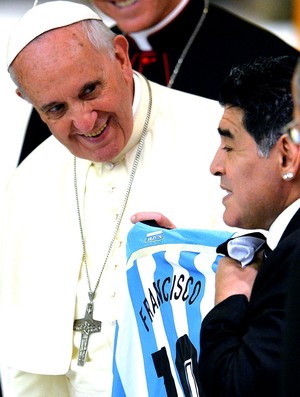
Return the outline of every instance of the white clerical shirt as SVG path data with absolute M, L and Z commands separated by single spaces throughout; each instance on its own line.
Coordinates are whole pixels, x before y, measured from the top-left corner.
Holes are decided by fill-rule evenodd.
M 217 127 L 222 111 L 221 107 L 213 101 L 150 83 L 153 96 L 153 106 L 144 146 L 120 228 L 96 292 L 93 318 L 102 322 L 101 332 L 90 335 L 87 360 L 83 367 L 76 366 L 81 334 L 73 331 L 73 321 L 84 316 L 88 298 L 87 280 L 82 260 L 82 244 L 79 229 L 73 182 L 73 155 L 51 136 L 21 164 L 11 182 L 7 192 L 6 204 L 0 224 L 0 316 L 5 319 L 8 326 L 0 328 L 0 364 L 11 368 L 5 375 L 4 383 L 9 397 L 86 397 L 111 395 L 112 371 L 111 367 L 115 324 L 118 317 L 118 292 L 122 287 L 119 276 L 125 271 L 126 258 L 125 253 L 127 232 L 131 227 L 130 216 L 139 211 L 157 211 L 166 215 L 179 227 L 212 228 L 227 229 L 222 220 L 221 190 L 218 185 L 218 179 L 209 174 L 209 166 L 219 143 Z M 113 232 L 116 217 L 119 212 L 136 152 L 136 145 L 142 132 L 149 101 L 147 86 L 143 76 L 137 75 L 133 134 L 127 146 L 115 163 L 93 164 L 86 160 L 77 159 L 78 194 L 86 244 L 89 275 L 93 289 L 100 272 Z

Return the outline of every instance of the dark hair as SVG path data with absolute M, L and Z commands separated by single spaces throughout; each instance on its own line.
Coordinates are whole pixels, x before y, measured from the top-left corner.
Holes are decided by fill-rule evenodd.
M 223 82 L 221 89 L 219 101 L 223 107 L 235 107 L 239 108 L 244 112 L 243 123 L 246 130 L 254 139 L 258 147 L 260 154 L 267 157 L 270 150 L 277 141 L 281 135 L 282 127 L 292 120 L 293 108 L 293 103 L 291 89 L 291 83 L 297 60 L 298 59 L 294 57 L 283 56 L 279 57 L 258 58 L 253 62 L 232 68 L 230 73 Z

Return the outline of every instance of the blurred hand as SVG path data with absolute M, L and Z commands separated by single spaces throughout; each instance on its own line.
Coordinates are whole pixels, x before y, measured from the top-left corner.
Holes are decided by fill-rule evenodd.
M 138 212 L 131 217 L 131 222 L 134 224 L 138 222 L 150 220 L 155 220 L 160 227 L 164 227 L 166 228 L 173 229 L 177 227 L 166 217 L 160 213 L 156 212 Z

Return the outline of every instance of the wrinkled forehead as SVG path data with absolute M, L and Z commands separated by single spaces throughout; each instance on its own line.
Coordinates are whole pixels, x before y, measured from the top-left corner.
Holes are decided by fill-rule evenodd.
M 45 32 L 58 28 L 66 26 L 85 20 L 92 19 L 101 20 L 101 17 L 97 13 L 87 6 L 69 1 L 50 1 L 33 7 L 18 21 L 9 38 L 7 49 L 7 69 L 19 53 L 33 40 Z

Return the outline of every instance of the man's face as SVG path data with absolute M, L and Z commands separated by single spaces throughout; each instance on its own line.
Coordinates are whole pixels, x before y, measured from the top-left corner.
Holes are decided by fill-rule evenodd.
M 268 158 L 261 157 L 258 153 L 257 145 L 254 140 L 245 129 L 242 122 L 243 112 L 240 108 L 225 108 L 225 109 L 219 125 L 219 131 L 221 138 L 221 143 L 216 153 L 210 168 L 211 172 L 215 175 L 220 176 L 220 185 L 226 192 L 223 202 L 225 209 L 223 217 L 226 224 L 236 227 L 253 229 L 257 228 L 268 229 L 273 221 L 285 206 L 284 183 L 281 177 L 280 168 L 280 155 L 276 144 L 272 149 Z
M 115 158 L 122 150 L 128 141 L 132 132 L 133 124 L 132 108 L 133 88 L 132 71 L 127 53 L 127 43 L 123 36 L 116 36 L 115 41 L 115 58 L 110 58 L 106 50 L 96 50 L 85 37 L 78 23 L 67 27 L 54 30 L 45 34 L 28 45 L 17 57 L 13 66 L 19 82 L 25 93 L 42 118 L 47 124 L 54 136 L 76 156 L 98 162 L 109 161 Z
M 127 33 L 140 31 L 151 27 L 159 22 L 163 19 L 179 4 L 180 0 L 93 0 L 93 3 L 103 12 L 114 20 L 115 20 L 121 30 Z

